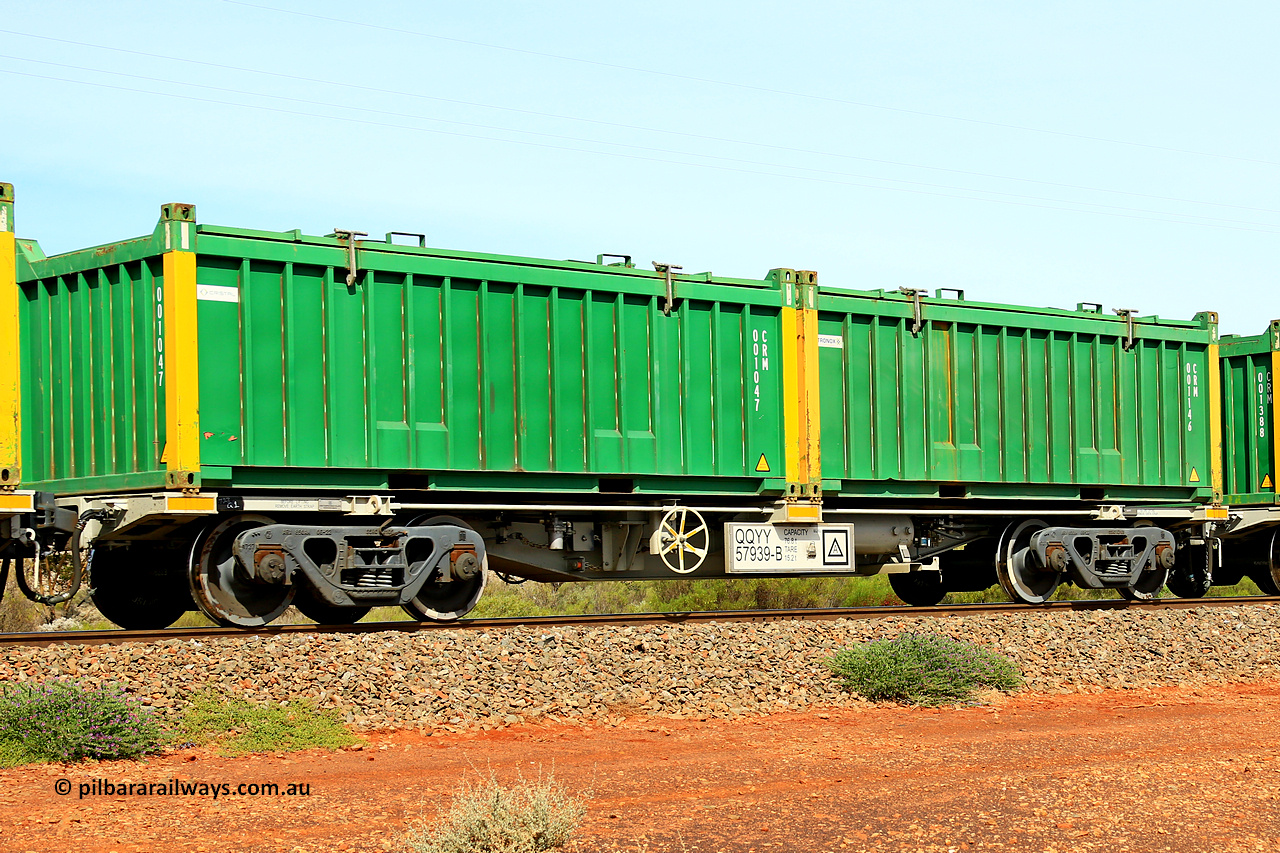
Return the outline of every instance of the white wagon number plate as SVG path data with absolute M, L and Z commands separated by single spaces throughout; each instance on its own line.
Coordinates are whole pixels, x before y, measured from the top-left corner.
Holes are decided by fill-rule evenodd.
M 757 524 L 727 523 L 725 527 L 725 539 L 728 558 L 726 569 L 729 574 L 839 572 L 853 571 L 853 524 Z

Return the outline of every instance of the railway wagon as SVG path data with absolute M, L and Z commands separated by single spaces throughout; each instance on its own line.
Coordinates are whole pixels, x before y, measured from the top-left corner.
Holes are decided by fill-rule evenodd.
M 1225 510 L 1220 507 L 1217 316 L 1209 311 L 1183 322 L 1121 310 L 1106 316 L 1100 304 L 1080 304 L 1073 310 L 973 303 L 960 291 L 851 292 L 821 289 L 816 300 L 822 479 L 825 518 L 863 519 L 870 510 L 898 507 L 913 528 L 912 567 L 890 566 L 890 581 L 899 596 L 913 604 L 936 604 L 947 591 L 982 590 L 998 581 L 1014 601 L 1041 603 L 1067 578 L 1083 588 L 1114 588 L 1127 597 L 1149 598 L 1167 582 L 1186 590 L 1183 577 L 1202 561 Z
M 1193 579 L 1199 588 L 1207 588 L 1210 584 L 1231 585 L 1248 575 L 1266 595 L 1280 595 L 1280 543 L 1276 543 L 1280 514 L 1280 489 L 1277 485 L 1277 462 L 1280 458 L 1280 437 L 1276 433 L 1278 404 L 1272 387 L 1280 361 L 1280 321 L 1272 321 L 1264 332 L 1256 336 L 1224 336 L 1221 342 L 1224 502 L 1231 506 L 1231 520 L 1219 536 L 1217 558 L 1210 566 L 1209 576 L 1198 575 Z
M 6 492 L 28 491 L 58 510 L 19 517 L 43 544 L 83 552 L 95 604 L 122 627 L 164 626 L 195 607 L 223 625 L 266 625 L 292 603 L 322 623 L 353 622 L 375 605 L 398 604 L 418 619 L 455 620 L 474 606 L 490 573 L 507 581 L 889 573 L 896 590 L 914 604 L 997 578 L 1016 600 L 1043 601 L 1064 576 L 1140 598 L 1195 572 L 1229 520 L 1221 495 L 1216 316 L 1206 313 L 1191 321 L 997 305 L 912 293 L 819 288 L 816 272 L 779 267 L 760 279 L 732 279 L 660 262 L 641 270 L 625 255 L 558 261 L 431 249 L 424 235 L 394 232 L 379 240 L 339 228 L 326 237 L 202 225 L 190 204 L 167 204 L 150 235 L 46 258 L 34 240 L 10 240 L 12 278 L 0 282 L 14 334 L 0 351 L 14 418 L 0 421 Z M 9 555 L 31 557 L 35 545 L 8 537 Z M 12 188 L 5 188 L 7 232 L 13 229 Z
M 783 343 L 795 321 L 798 272 L 780 268 L 759 281 L 681 273 L 678 266 L 641 271 L 623 255 L 564 262 L 429 249 L 424 235 L 392 234 L 377 242 L 351 230 L 320 237 L 200 225 L 192 205 L 169 204 L 150 235 L 47 258 L 34 240 L 10 240 L 8 364 L 9 406 L 20 415 L 4 422 L 6 485 L 58 496 L 86 548 L 94 600 L 107 618 L 124 626 L 167 624 L 194 606 L 226 625 L 265 625 L 291 603 L 323 622 L 354 621 L 374 605 L 399 604 L 422 619 L 455 619 L 473 605 L 485 583 L 485 564 L 506 576 L 617 578 L 691 572 L 722 551 L 721 532 L 681 500 L 723 517 L 817 519 L 798 506 L 778 510 L 789 490 L 786 447 L 799 422 L 787 413 Z M 13 228 L 12 188 L 7 188 L 7 227 Z

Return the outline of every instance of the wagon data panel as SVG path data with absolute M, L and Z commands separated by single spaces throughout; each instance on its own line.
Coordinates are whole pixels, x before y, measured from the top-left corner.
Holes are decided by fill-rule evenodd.
M 854 524 L 765 524 L 727 523 L 725 537 L 728 556 L 726 571 L 731 574 L 814 573 L 827 572 L 849 572 L 853 570 Z

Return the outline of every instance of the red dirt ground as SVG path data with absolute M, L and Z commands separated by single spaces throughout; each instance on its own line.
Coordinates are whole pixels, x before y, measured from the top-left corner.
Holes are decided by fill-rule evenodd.
M 714 851 L 999 850 L 1022 851 L 1273 851 L 1280 848 L 1280 681 L 1244 685 L 1123 691 L 1071 696 L 1023 695 L 983 707 L 928 709 L 876 706 L 848 709 L 818 709 L 733 720 L 673 720 L 634 718 L 615 726 L 524 725 L 486 733 L 425 736 L 416 732 L 377 732 L 363 749 L 223 758 L 204 748 L 173 752 L 147 761 L 0 770 L 0 851 L 290 851 L 294 853 L 396 850 L 407 822 L 445 807 L 460 781 L 493 771 L 502 782 L 549 772 L 573 790 L 592 791 L 575 849 L 582 851 Z M 166 782 L 172 778 L 209 783 L 310 783 L 310 796 L 79 797 L 79 785 L 93 780 Z M 70 795 L 54 792 L 59 779 L 70 782 Z

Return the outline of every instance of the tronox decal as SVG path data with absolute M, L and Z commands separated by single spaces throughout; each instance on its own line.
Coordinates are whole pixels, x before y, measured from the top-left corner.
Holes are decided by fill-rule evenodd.
M 844 341 L 842 335 L 822 334 L 818 336 L 818 347 L 844 349 Z

